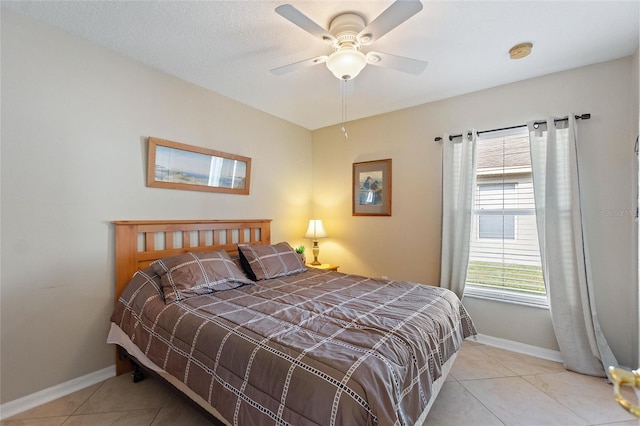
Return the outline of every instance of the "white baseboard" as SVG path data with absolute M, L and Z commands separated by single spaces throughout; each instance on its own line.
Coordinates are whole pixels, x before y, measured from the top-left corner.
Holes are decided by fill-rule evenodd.
M 481 334 L 477 334 L 477 342 L 490 346 L 524 354 L 540 358 L 562 363 L 563 360 L 560 352 L 553 350 L 504 339 Z
M 71 380 L 51 387 L 12 401 L 0 405 L 0 420 L 2 420 L 67 395 L 115 376 L 115 365 L 100 370 Z

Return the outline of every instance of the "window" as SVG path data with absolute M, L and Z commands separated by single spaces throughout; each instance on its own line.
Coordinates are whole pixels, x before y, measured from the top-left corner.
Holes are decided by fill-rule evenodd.
M 478 141 L 477 186 L 475 196 L 468 270 L 465 294 L 471 296 L 503 300 L 539 306 L 547 306 L 546 292 L 543 280 L 537 232 L 528 134 L 525 129 L 518 134 L 502 135 L 493 134 Z

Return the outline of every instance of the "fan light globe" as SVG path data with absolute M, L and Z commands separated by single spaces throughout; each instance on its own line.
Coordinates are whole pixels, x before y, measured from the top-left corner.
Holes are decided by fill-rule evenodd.
M 326 62 L 327 68 L 333 73 L 336 78 L 343 80 L 349 80 L 355 78 L 365 66 L 367 62 L 366 56 L 360 51 L 353 49 L 340 49 L 330 55 Z

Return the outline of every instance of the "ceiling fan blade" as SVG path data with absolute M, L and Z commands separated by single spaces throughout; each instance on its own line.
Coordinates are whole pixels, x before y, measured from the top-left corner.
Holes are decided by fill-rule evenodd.
M 312 66 L 318 64 L 325 63 L 328 57 L 329 56 L 324 55 L 314 58 L 312 58 L 290 64 L 272 69 L 269 71 L 272 73 L 279 76 L 304 68 Z
M 363 29 L 357 36 L 358 41 L 363 45 L 367 45 L 380 38 L 422 10 L 424 5 L 418 0 L 397 0 L 384 11 Z
M 427 67 L 427 62 L 415 59 L 399 56 L 378 52 L 369 52 L 367 55 L 367 63 L 376 66 L 394 69 L 403 72 L 416 75 L 420 74 Z
M 284 4 L 276 7 L 275 11 L 283 17 L 315 37 L 317 37 L 329 44 L 337 43 L 337 39 L 325 29 L 305 15 L 293 6 L 290 4 Z

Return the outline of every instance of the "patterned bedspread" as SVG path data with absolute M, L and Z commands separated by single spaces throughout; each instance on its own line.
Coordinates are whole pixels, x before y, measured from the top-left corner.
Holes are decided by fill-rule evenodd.
M 313 269 L 297 275 L 262 281 L 235 289 L 195 297 L 165 305 L 158 278 L 149 268 L 136 274 L 116 305 L 112 319 L 151 360 L 184 383 L 218 410 L 228 422 L 237 425 L 265 424 L 294 425 L 413 425 L 426 408 L 432 393 L 432 383 L 441 376 L 443 364 L 459 349 L 463 339 L 476 333 L 473 324 L 457 297 L 448 290 L 420 284 L 375 279 Z

